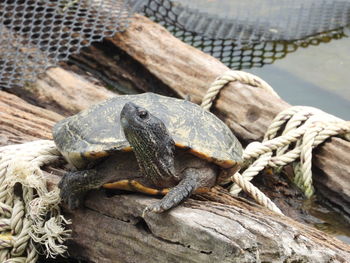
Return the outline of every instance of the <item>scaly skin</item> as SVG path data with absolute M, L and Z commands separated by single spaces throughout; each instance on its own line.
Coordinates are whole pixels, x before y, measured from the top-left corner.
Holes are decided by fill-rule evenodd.
M 174 164 L 176 174 L 180 177 L 179 181 L 171 180 L 166 180 L 161 183 L 166 188 L 155 185 L 140 173 L 134 153 L 132 152 L 125 153 L 119 152 L 107 158 L 98 164 L 92 169 L 81 171 L 67 173 L 62 179 L 59 185 L 61 189 L 61 197 L 70 209 L 74 209 L 81 206 L 87 192 L 92 189 L 97 189 L 113 182 L 123 182 L 122 186 L 112 188 L 117 189 L 136 191 L 142 192 L 148 194 L 156 194 L 163 195 L 169 192 L 163 199 L 146 209 L 146 211 L 162 212 L 175 206 L 190 195 L 197 190 L 201 192 L 208 190 L 215 185 L 218 171 L 218 166 L 200 159 L 182 150 L 178 149 L 175 153 Z M 145 187 L 144 189 L 136 189 L 131 186 L 129 190 L 125 188 L 124 182 L 137 182 Z

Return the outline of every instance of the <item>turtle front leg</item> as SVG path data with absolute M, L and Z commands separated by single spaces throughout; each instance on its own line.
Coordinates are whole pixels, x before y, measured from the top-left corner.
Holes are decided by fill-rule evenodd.
M 161 200 L 154 204 L 150 205 L 145 209 L 144 213 L 148 211 L 157 213 L 161 213 L 174 207 L 181 203 L 199 188 L 204 187 L 208 189 L 214 185 L 216 180 L 216 171 L 209 167 L 200 169 L 196 168 L 187 168 L 183 173 L 184 177 L 179 183 L 179 184 L 172 188 Z
M 85 195 L 89 190 L 99 188 L 103 183 L 103 178 L 97 176 L 97 172 L 94 168 L 89 170 L 86 170 L 66 173 L 61 180 L 58 186 L 60 189 L 60 195 L 64 203 L 66 203 L 69 209 L 75 209 L 81 206 L 84 200 Z

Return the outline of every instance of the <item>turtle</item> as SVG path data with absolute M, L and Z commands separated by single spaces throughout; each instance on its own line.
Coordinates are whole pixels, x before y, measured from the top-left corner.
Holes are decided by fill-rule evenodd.
M 61 198 L 67 205 L 69 209 L 75 209 L 82 205 L 85 195 L 89 190 L 98 188 L 119 189 L 154 195 L 165 195 L 159 201 L 148 206 L 145 210 L 160 213 L 176 206 L 194 193 L 200 193 L 208 191 L 215 185 L 222 182 L 239 169 L 242 162 L 242 146 L 228 126 L 212 113 L 189 101 L 151 93 L 143 93 L 135 95 L 121 95 L 110 98 L 79 113 L 56 123 L 53 129 L 53 139 L 58 149 L 64 157 L 75 169 L 65 174 L 59 184 Z

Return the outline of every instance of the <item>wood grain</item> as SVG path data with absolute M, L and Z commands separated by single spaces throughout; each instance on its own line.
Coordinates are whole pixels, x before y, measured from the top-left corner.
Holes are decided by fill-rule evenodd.
M 142 210 L 156 199 L 136 194 L 120 194 L 109 197 L 101 190 L 90 193 L 84 208 L 73 212 L 65 210 L 65 214 L 73 219 L 73 237 L 70 243 L 70 254 L 94 262 L 347 262 L 350 257 L 350 246 L 308 226 L 298 223 L 288 217 L 280 216 L 249 202 L 231 197 L 223 189 L 217 188 L 212 193 L 186 201 L 185 203 L 165 214 L 147 214 L 142 218 Z M 30 88 L 15 91 L 20 97 L 0 91 L 0 145 L 28 141 L 41 138 L 51 138 L 50 130 L 53 124 L 65 115 L 69 115 L 114 94 L 92 81 L 85 75 L 80 75 L 60 68 L 52 69 Z M 199 102 L 211 81 L 228 69 L 215 59 L 179 41 L 160 26 L 141 16 L 136 16 L 128 31 L 108 41 L 126 53 L 129 57 L 147 70 L 149 79 L 136 87 L 151 87 L 151 83 L 162 83 L 161 90 L 166 86 L 180 96 L 191 95 L 194 101 Z M 268 125 L 276 114 L 290 105 L 274 97 L 262 90 L 238 83 L 231 83 L 221 94 L 215 105 L 215 111 L 235 132 L 246 143 L 261 138 Z M 340 206 L 348 201 L 349 193 L 346 189 L 348 185 L 349 143 L 339 139 L 332 139 L 333 147 L 330 142 L 325 143 L 316 153 L 315 163 L 324 173 L 322 178 L 315 178 L 322 190 L 327 189 L 330 200 L 336 191 L 341 198 Z M 57 183 L 60 177 L 53 174 L 46 174 L 52 188 Z M 138 74 L 130 74 L 127 79 L 131 83 L 139 81 L 143 77 Z M 103 63 L 113 63 L 113 58 L 107 59 Z M 109 67 L 117 71 L 117 67 Z

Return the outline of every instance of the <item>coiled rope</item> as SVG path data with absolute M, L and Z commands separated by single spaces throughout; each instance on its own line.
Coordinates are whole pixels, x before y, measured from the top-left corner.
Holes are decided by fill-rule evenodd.
M 60 155 L 52 141 L 46 140 L 39 140 L 33 142 L 15 145 L 0 147 L 0 262 L 5 263 L 15 262 L 22 263 L 34 263 L 37 261 L 39 252 L 35 243 L 43 245 L 45 249 L 44 253 L 48 256 L 53 257 L 62 254 L 66 251 L 66 247 L 62 244 L 69 235 L 69 231 L 65 229 L 65 225 L 69 222 L 61 215 L 59 206 L 60 200 L 58 187 L 48 192 L 45 178 L 40 167 L 55 162 L 59 159 Z
M 267 131 L 262 142 L 253 142 L 248 145 L 244 151 L 243 157 L 246 168 L 242 174 L 236 173 L 232 178 L 235 183 L 230 189 L 230 194 L 237 195 L 242 189 L 249 194 L 260 204 L 276 212 L 281 213 L 271 200 L 249 182 L 255 176 L 261 171 L 267 167 L 280 168 L 292 162 L 295 174 L 294 181 L 309 199 L 314 193 L 314 189 L 312 185 L 312 150 L 331 136 L 342 135 L 345 139 L 350 141 L 350 123 L 332 115 L 312 107 L 300 106 L 295 106 L 285 110 L 276 116 Z M 237 81 L 257 87 L 262 88 L 277 97 L 279 97 L 275 91 L 264 81 L 258 77 L 251 74 L 239 71 L 228 71 L 218 78 L 212 83 L 203 99 L 201 106 L 208 111 L 220 90 L 230 82 Z
M 41 167 L 55 162 L 61 157 L 52 140 L 39 140 L 34 142 L 0 147 L 0 262 L 7 263 L 13 262 L 28 263 L 35 263 L 38 257 L 37 244 L 41 244 L 45 249 L 44 253 L 51 257 L 62 254 L 67 250 L 63 243 L 69 237 L 69 232 L 64 226 L 69 223 L 60 213 L 59 204 L 60 200 L 58 188 L 48 191 Z M 260 204 L 280 214 L 283 214 L 276 205 L 260 191 L 249 182 L 252 178 L 267 166 L 274 167 L 281 167 L 289 163 L 299 160 L 298 164 L 294 166 L 296 172 L 295 180 L 309 197 L 313 194 L 311 171 L 311 150 L 329 137 L 339 134 L 343 134 L 346 140 L 350 140 L 350 123 L 314 108 L 297 106 L 289 108 L 278 115 L 271 124 L 262 142 L 253 142 L 246 147 L 243 157 L 245 161 L 250 166 L 241 174 L 237 173 L 231 177 L 236 184 L 229 191 L 236 196 L 242 189 L 249 194 Z M 251 74 L 237 71 L 229 71 L 213 82 L 203 100 L 202 107 L 209 110 L 216 97 L 222 88 L 231 81 L 238 81 L 267 90 L 275 96 L 278 96 L 268 84 L 259 78 Z M 285 127 L 284 131 L 280 130 Z

